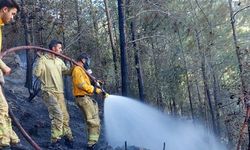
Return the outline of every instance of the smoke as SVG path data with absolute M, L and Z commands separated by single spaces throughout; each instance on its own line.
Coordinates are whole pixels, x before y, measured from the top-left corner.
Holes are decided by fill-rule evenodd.
M 191 121 L 183 120 L 177 118 L 175 119 L 152 108 L 151 107 L 129 98 L 118 96 L 110 95 L 105 102 L 104 113 L 105 133 L 108 141 L 110 145 L 115 147 L 120 146 L 124 146 L 125 141 L 127 141 L 128 145 L 140 147 L 152 150 L 162 150 L 164 141 L 166 145 L 166 150 L 227 150 L 223 146 L 219 144 L 214 136 L 212 135 L 200 125 L 191 123 Z

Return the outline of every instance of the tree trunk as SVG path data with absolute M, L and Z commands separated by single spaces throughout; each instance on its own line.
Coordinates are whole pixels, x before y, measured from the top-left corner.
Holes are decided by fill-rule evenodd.
M 45 45 L 43 34 L 44 29 L 45 29 L 41 22 L 45 19 L 42 17 L 44 14 L 44 12 L 40 10 L 39 10 L 36 15 L 37 15 L 38 18 L 43 18 L 43 20 L 39 21 L 36 22 L 36 26 L 38 27 L 37 30 L 37 35 L 36 33 L 37 39 L 37 43 L 38 45 L 44 47 L 42 46 L 46 46 Z M 44 6 L 43 7 L 44 3 L 40 1 L 38 3 L 38 7 L 41 8 L 45 7 Z
M 243 75 L 243 66 L 240 55 L 240 47 L 238 45 L 236 32 L 235 25 L 235 18 L 233 16 L 232 1 L 233 0 L 228 0 L 230 9 L 230 13 L 231 23 L 233 35 L 233 40 L 236 52 L 237 60 L 238 60 L 238 64 L 240 76 L 241 86 L 242 94 L 245 94 L 246 90 L 246 88 Z
M 34 55 L 32 51 L 30 51 L 26 50 L 26 57 L 27 65 L 26 74 L 26 78 L 25 87 L 28 88 L 30 94 L 32 92 L 31 89 L 32 89 L 33 77 L 32 71 L 34 58 L 33 54 Z M 24 27 L 25 43 L 27 45 L 31 45 L 31 32 L 30 34 L 31 30 L 29 29 L 28 20 L 28 12 L 25 11 L 29 9 L 25 9 L 26 6 L 25 1 L 26 0 L 21 0 L 21 14 L 23 29 Z
M 64 29 L 62 31 L 62 36 L 63 48 L 67 47 L 66 46 L 65 29 L 64 31 L 65 27 L 65 16 L 64 18 L 65 14 L 65 11 L 64 13 L 65 7 L 65 1 L 62 1 L 60 10 L 61 14 L 60 12 L 60 19 L 61 21 L 60 28 Z
M 138 47 L 137 49 L 137 45 L 135 41 L 136 38 L 135 37 L 136 32 L 135 25 L 135 20 L 132 20 L 131 25 L 130 23 L 131 27 L 131 31 L 132 41 L 134 42 L 132 42 L 135 52 L 135 57 L 134 55 L 135 61 L 135 65 L 137 73 L 138 84 L 139 92 L 140 100 L 143 102 L 145 102 L 143 86 L 144 84 L 142 83 L 144 83 L 142 75 L 141 67 L 141 63 L 139 57 L 140 59 L 140 53 Z
M 127 80 L 127 68 L 126 51 L 126 45 L 125 28 L 125 24 L 124 7 L 124 1 L 122 0 L 118 0 L 118 8 L 119 24 L 120 41 L 121 57 L 121 68 L 122 84 L 122 94 L 123 96 L 127 96 L 128 93 L 127 92 L 128 83 Z
M 63 78 L 64 84 L 64 88 L 65 98 L 68 100 L 72 99 L 73 95 L 72 94 L 71 88 L 72 90 L 71 78 L 68 76 L 64 76 Z M 65 48 L 67 44 L 66 43 L 65 32 L 64 28 L 65 30 L 65 19 L 64 17 L 65 13 L 64 15 L 65 11 L 64 13 L 65 7 L 65 1 L 62 1 L 61 14 L 60 13 L 61 17 L 60 15 L 61 23 L 61 28 L 63 29 L 62 32 L 63 45 Z M 67 63 L 66 61 L 63 62 Z
M 196 87 L 197 93 L 199 104 L 199 112 L 200 112 L 202 117 L 200 118 L 206 118 L 204 110 L 204 102 L 203 104 L 202 100 L 199 87 L 198 82 L 196 79 L 195 83 L 196 81 Z
M 173 112 L 172 101 L 170 99 L 169 101 L 170 113 L 173 114 Z
M 96 39 L 98 39 L 98 23 L 96 17 L 96 12 L 94 7 L 93 4 L 92 0 L 89 0 L 90 11 L 90 15 L 92 18 L 94 30 L 94 34 Z M 95 41 L 98 42 L 99 44 L 99 41 Z
M 177 27 L 178 38 L 180 43 L 180 48 L 182 53 L 183 61 L 185 69 L 185 77 L 187 85 L 188 96 L 189 100 L 191 114 L 193 121 L 194 119 L 194 113 L 192 100 L 191 91 L 191 87 L 189 78 L 187 69 L 187 65 L 186 58 L 184 53 L 184 49 L 181 38 L 179 28 Z
M 209 89 L 208 83 L 208 79 L 206 73 L 206 63 L 205 65 L 206 59 L 205 52 L 202 50 L 200 42 L 199 35 L 197 30 L 195 30 L 196 36 L 196 38 L 197 46 L 201 54 L 202 59 L 201 62 L 202 77 L 203 79 L 204 89 L 205 97 L 207 101 L 209 106 L 209 110 L 212 120 L 212 124 L 214 133 L 217 133 L 216 129 L 216 125 L 215 121 L 214 112 L 212 105 L 211 95 Z
M 174 96 L 172 99 L 172 104 L 173 112 L 173 116 L 177 116 L 177 110 L 176 101 L 175 103 L 176 100 Z
M 248 127 L 248 139 L 249 137 L 248 149 L 250 150 L 250 120 L 249 116 L 250 106 L 249 102 L 250 100 L 248 99 L 249 95 L 248 91 L 248 87 L 246 87 L 246 85 L 245 81 L 247 81 L 248 80 L 244 78 L 243 73 L 243 65 L 240 52 L 240 48 L 238 44 L 236 32 L 235 25 L 235 20 L 232 5 L 232 0 L 228 0 L 230 12 L 230 16 L 232 29 L 233 35 L 233 40 L 236 52 L 237 60 L 238 60 L 239 74 L 240 78 L 241 94 L 243 96 L 243 100 L 241 97 L 241 99 L 246 105 L 246 111 L 245 120 L 242 127 L 242 132 L 243 132 L 244 129 L 247 123 Z M 240 144 L 241 144 L 241 140 L 243 135 L 242 135 L 243 133 L 241 133 L 240 134 L 239 139 L 237 147 L 237 150 L 239 150 Z
M 77 29 L 78 33 L 79 33 L 83 32 L 81 31 L 82 29 L 81 22 L 80 24 L 80 19 L 79 15 L 80 15 L 79 7 L 78 0 L 75 0 L 75 7 L 76 15 Z M 78 48 L 81 48 L 82 46 L 82 40 L 81 35 L 79 35 L 78 44 Z
M 115 44 L 113 29 L 112 20 L 110 14 L 108 2 L 108 0 L 104 0 L 105 7 L 106 17 L 107 17 L 108 29 L 110 41 L 111 46 L 112 50 L 113 61 L 115 74 L 116 84 L 116 88 L 115 88 L 117 91 L 118 93 L 119 82 L 118 71 L 117 56 L 117 46 Z
M 159 75 L 159 71 L 157 70 L 160 70 L 157 64 L 158 64 L 157 59 L 157 57 L 155 53 L 153 53 L 153 57 L 154 69 L 155 67 L 154 72 L 156 82 L 155 89 L 158 89 L 156 90 L 157 92 L 157 97 L 156 95 L 157 102 L 157 106 L 160 111 L 164 111 L 164 104 L 162 98 L 163 100 L 162 95 L 162 91 L 160 79 L 161 77 Z M 153 41 L 152 40 L 151 46 L 152 44 L 152 49 L 155 49 L 155 47 L 154 43 L 157 43 Z M 172 114 L 172 109 L 171 100 L 170 102 L 170 108 Z
M 212 122 L 214 133 L 216 133 L 216 126 L 214 114 L 214 109 L 213 111 L 211 96 L 208 84 L 208 79 L 206 74 L 205 59 L 205 55 L 203 52 L 202 56 L 203 54 L 202 59 L 201 69 L 202 71 L 202 75 L 204 87 L 205 98 L 207 99 L 209 107 L 210 114 L 212 118 Z
M 218 107 L 220 102 L 218 101 L 220 101 L 219 92 L 220 92 L 219 89 L 219 84 L 216 77 L 215 73 L 216 72 L 212 71 L 213 75 L 213 92 L 215 104 L 216 122 L 217 136 L 220 137 L 220 126 L 221 128 L 220 121 L 220 114 L 219 109 Z M 213 68 L 211 69 L 213 70 Z
M 92 1 L 93 0 L 89 0 L 86 2 L 88 2 L 90 9 L 90 16 L 92 17 L 93 29 L 93 33 L 95 41 L 95 46 L 96 44 L 95 48 L 97 49 L 94 50 L 95 52 L 94 58 L 95 56 L 97 60 L 101 60 L 100 61 L 96 61 L 95 64 L 96 64 L 95 66 L 96 70 L 99 70 L 99 72 L 102 72 L 104 68 L 101 66 L 103 66 L 102 63 L 102 56 L 101 58 L 102 54 L 102 50 L 101 45 L 99 39 L 99 34 L 98 34 L 99 32 L 97 16 L 97 12 L 95 7 Z M 96 73 L 98 73 L 97 71 Z

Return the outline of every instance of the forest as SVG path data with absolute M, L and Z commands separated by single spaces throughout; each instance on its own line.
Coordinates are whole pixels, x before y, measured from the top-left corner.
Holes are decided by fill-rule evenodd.
M 110 94 L 126 96 L 139 100 L 165 113 L 188 120 L 201 121 L 210 132 L 215 134 L 223 144 L 227 145 L 228 149 L 250 149 L 250 98 L 250 46 L 250 0 L 244 0 L 133 0 L 24 0 L 16 0 L 20 5 L 20 10 L 14 22 L 4 28 L 3 51 L 12 47 L 24 45 L 30 45 L 48 48 L 48 44 L 51 39 L 60 39 L 63 43 L 63 54 L 75 59 L 82 52 L 86 52 L 91 55 L 91 68 L 97 78 L 105 81 L 105 88 Z M 35 51 L 26 51 L 24 60 L 27 65 L 26 80 L 25 87 L 31 91 L 33 87 L 32 67 L 37 55 Z M 66 97 L 70 95 L 71 90 L 66 90 Z

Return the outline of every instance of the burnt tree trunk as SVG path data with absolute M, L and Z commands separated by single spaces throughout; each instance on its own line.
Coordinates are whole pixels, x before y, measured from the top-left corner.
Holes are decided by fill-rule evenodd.
M 125 28 L 125 24 L 124 7 L 124 1 L 122 0 L 118 0 L 118 9 L 119 31 L 120 41 L 121 57 L 121 69 L 122 85 L 122 94 L 123 96 L 127 96 L 128 93 L 127 92 L 128 83 L 127 80 L 127 68 L 126 51 L 126 45 Z
M 25 39 L 25 44 L 27 45 L 31 45 L 31 30 L 29 29 L 28 18 L 28 11 L 27 7 L 25 3 L 25 0 L 21 0 L 21 13 L 22 23 L 24 31 Z M 34 55 L 32 51 L 26 50 L 26 57 L 27 65 L 26 74 L 26 78 L 25 87 L 28 88 L 29 92 L 30 93 L 31 93 L 33 78 L 32 69 L 33 67 Z
M 177 109 L 176 100 L 174 96 L 172 99 L 172 103 L 173 113 L 172 111 L 173 115 L 173 116 L 177 116 Z
M 219 92 L 220 93 L 218 80 L 217 80 L 215 72 L 214 71 L 212 72 L 213 74 L 213 92 L 215 104 L 216 118 L 216 127 L 217 127 L 216 129 L 218 137 L 220 137 L 220 126 L 221 128 L 220 121 L 220 117 L 219 106 L 218 108 L 220 101 L 220 99 L 219 94 L 220 96 Z M 213 70 L 213 68 L 211 69 Z

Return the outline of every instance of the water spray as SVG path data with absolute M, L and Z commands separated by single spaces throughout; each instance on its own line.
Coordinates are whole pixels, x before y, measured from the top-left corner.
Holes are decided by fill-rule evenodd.
M 196 122 L 195 124 L 190 120 L 179 118 L 175 118 L 159 111 L 145 104 L 135 100 L 126 97 L 111 95 L 105 103 L 104 111 L 104 115 L 105 133 L 108 143 L 113 147 L 119 147 L 124 145 L 125 140 L 127 144 L 127 147 L 134 146 L 142 149 L 151 150 L 218 150 L 227 150 L 214 135 L 206 130 L 203 125 Z

